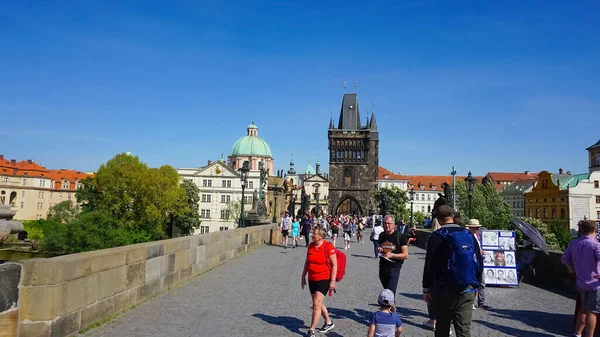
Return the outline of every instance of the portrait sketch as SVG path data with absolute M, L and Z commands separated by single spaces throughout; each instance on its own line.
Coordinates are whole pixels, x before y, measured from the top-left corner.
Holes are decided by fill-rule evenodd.
M 511 267 L 512 267 L 516 266 L 516 262 L 514 254 L 514 252 L 506 252 L 504 253 L 505 255 L 504 257 L 505 261 L 505 265 Z
M 513 237 L 503 237 L 499 238 L 499 243 L 500 249 L 505 250 L 510 250 L 514 251 L 515 249 L 515 241 Z
M 494 231 L 484 231 L 483 234 L 482 242 L 482 246 L 493 246 L 498 247 L 499 243 L 498 233 Z
M 518 284 L 518 282 L 516 276 L 515 270 L 511 269 L 510 268 L 507 272 L 506 279 L 507 284 Z
M 506 266 L 505 256 L 503 251 L 499 251 L 499 250 L 497 251 L 493 251 L 494 259 L 494 265 L 497 266 Z
M 495 270 L 492 268 L 485 268 L 484 273 L 485 283 L 488 284 L 495 284 L 496 282 L 496 277 Z
M 493 252 L 491 251 L 486 251 L 484 257 L 483 255 L 484 261 L 484 266 L 494 266 L 494 261 Z

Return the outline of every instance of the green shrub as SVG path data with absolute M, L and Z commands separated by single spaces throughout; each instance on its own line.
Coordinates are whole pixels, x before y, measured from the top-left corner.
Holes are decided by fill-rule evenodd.
M 152 238 L 150 234 L 139 230 L 122 228 L 118 226 L 117 221 L 108 212 L 102 211 L 93 211 L 81 214 L 74 220 L 66 224 L 59 224 L 49 229 L 41 243 L 41 250 L 48 252 L 66 254 L 103 249 L 108 248 L 133 244 L 150 241 Z
M 549 224 L 550 231 L 555 235 L 561 250 L 565 250 L 573 238 L 570 232 L 567 228 L 565 222 L 558 219 L 553 219 Z

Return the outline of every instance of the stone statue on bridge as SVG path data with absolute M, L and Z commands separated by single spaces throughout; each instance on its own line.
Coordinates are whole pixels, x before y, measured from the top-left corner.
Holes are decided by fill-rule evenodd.
M 450 199 L 451 201 L 452 199 L 452 187 L 451 185 L 444 182 L 442 186 L 444 190 L 444 194 L 440 193 L 438 193 L 439 198 L 435 201 L 434 206 L 432 210 L 432 219 L 436 219 L 437 217 L 437 213 L 440 206 L 445 205 L 451 205 Z

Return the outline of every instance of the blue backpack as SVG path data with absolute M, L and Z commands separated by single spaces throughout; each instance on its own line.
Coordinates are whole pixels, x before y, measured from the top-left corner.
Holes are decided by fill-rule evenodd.
M 461 289 L 466 289 L 470 286 L 474 289 L 481 287 L 479 277 L 483 270 L 483 260 L 480 249 L 477 245 L 474 236 L 466 228 L 445 228 L 443 227 L 435 232 L 445 239 L 445 244 L 449 258 L 445 272 L 441 279 L 441 286 L 446 288 Z

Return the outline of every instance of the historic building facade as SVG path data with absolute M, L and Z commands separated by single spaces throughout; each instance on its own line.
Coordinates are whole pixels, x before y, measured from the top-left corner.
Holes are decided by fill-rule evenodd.
M 330 214 L 342 213 L 347 214 L 360 214 L 364 215 L 376 210 L 373 197 L 377 184 L 377 179 L 379 159 L 379 134 L 374 112 L 364 127 L 361 123 L 359 104 L 357 94 L 344 94 L 337 128 L 331 119 L 328 132 L 329 164 L 329 188 L 328 197 Z
M 537 181 L 536 179 L 527 179 L 523 180 L 518 180 L 504 187 L 502 191 L 498 192 L 503 199 L 511 208 L 512 214 L 516 217 L 521 217 L 526 216 L 525 207 L 525 194 L 531 192 L 534 186 Z
M 269 174 L 274 174 L 274 160 L 272 156 L 270 147 L 267 142 L 258 136 L 258 127 L 252 122 L 247 128 L 247 134 L 236 141 L 233 146 L 230 154 L 227 158 L 227 163 L 222 159 L 213 162 L 208 161 L 207 165 L 197 168 L 178 168 L 177 172 L 182 180 L 190 180 L 196 184 L 200 191 L 199 211 L 202 222 L 194 234 L 200 234 L 208 232 L 221 231 L 236 228 L 239 214 L 229 214 L 233 211 L 229 203 L 240 203 L 242 198 L 242 188 L 239 170 L 245 161 L 249 162 L 249 171 L 244 193 L 244 212 L 248 212 L 252 208 L 254 197 L 260 189 L 261 171 L 265 172 L 263 190 L 265 194 L 265 200 L 268 206 L 268 211 L 271 217 L 276 206 L 272 201 L 273 197 L 268 193 L 273 193 L 269 186 Z M 277 205 L 278 209 L 282 209 L 284 205 Z
M 66 200 L 76 203 L 76 191 L 81 187 L 82 181 L 92 174 L 67 169 L 55 170 L 49 170 L 31 160 L 18 161 L 5 159 L 3 155 L 0 155 L 0 204 L 9 205 L 13 211 L 16 211 L 15 219 L 22 220 L 33 220 L 45 218 L 51 206 Z

